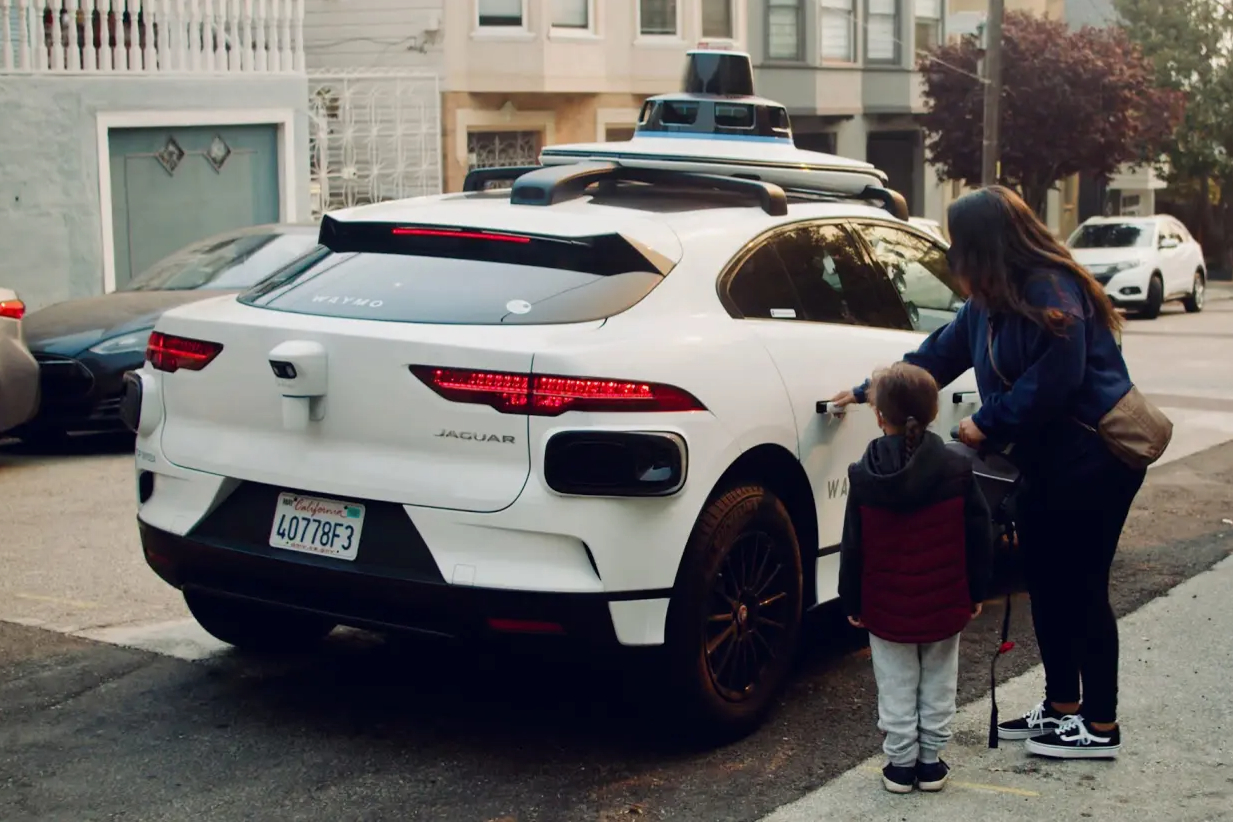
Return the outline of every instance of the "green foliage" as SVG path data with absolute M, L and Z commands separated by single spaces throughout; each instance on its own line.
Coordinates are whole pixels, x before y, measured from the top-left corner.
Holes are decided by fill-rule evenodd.
M 1062 22 L 1008 11 L 1003 24 L 1003 92 L 1000 105 L 1000 140 L 1001 182 L 1018 188 L 1032 207 L 1042 209 L 1047 191 L 1061 180 L 1079 172 L 1109 177 L 1121 166 L 1156 156 L 1181 115 L 1180 94 L 1157 84 L 1155 67 L 1121 29 L 1087 27 L 1073 32 Z M 938 166 L 941 179 L 979 180 L 983 126 L 983 83 L 978 79 L 981 51 L 974 39 L 968 38 L 923 57 L 920 64 L 928 110 L 922 119 L 930 161 Z

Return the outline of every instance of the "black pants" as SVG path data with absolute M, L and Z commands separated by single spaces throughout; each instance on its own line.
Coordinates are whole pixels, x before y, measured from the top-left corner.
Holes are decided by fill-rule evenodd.
M 1082 702 L 1082 715 L 1089 721 L 1101 723 L 1117 721 L 1119 646 L 1117 621 L 1109 600 L 1110 569 L 1127 515 L 1147 472 L 1129 469 L 1110 456 L 1063 476 L 1027 474 L 1019 505 L 1018 528 L 1035 630 L 1046 677 L 1046 700 L 1059 703 Z

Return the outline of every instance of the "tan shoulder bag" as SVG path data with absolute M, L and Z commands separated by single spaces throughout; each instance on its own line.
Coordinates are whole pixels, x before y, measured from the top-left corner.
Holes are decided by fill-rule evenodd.
M 1100 436 L 1113 455 L 1131 468 L 1143 470 L 1159 460 L 1171 442 L 1173 427 L 1171 420 L 1133 385 L 1129 391 L 1120 398 L 1113 408 L 1100 419 L 1095 428 L 1075 418 L 1075 422 Z M 998 376 L 1008 388 L 1012 385 L 1002 374 L 996 363 L 993 352 L 993 327 L 990 318 L 987 329 L 987 343 L 990 362 Z

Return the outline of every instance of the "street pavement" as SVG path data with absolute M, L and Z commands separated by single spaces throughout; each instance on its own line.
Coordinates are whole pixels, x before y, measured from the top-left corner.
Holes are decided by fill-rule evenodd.
M 811 621 L 806 652 L 784 703 L 764 729 L 736 746 L 697 752 L 678 740 L 662 740 L 654 709 L 655 683 L 639 681 L 637 657 L 612 660 L 421 642 L 388 642 L 360 632 L 339 632 L 320 654 L 266 661 L 237 655 L 194 628 L 179 597 L 144 566 L 134 528 L 131 440 L 104 437 L 79 440 L 64 454 L 40 454 L 0 443 L 0 772 L 0 819 L 375 819 L 500 821 L 652 819 L 756 820 L 784 805 L 783 818 L 878 818 L 908 805 L 861 805 L 882 801 L 869 767 L 880 743 L 874 723 L 872 675 L 860 637 L 826 608 Z M 1128 760 L 1096 773 L 1099 790 L 1128 792 L 1131 783 L 1110 781 L 1143 766 L 1164 781 L 1175 774 L 1138 757 L 1169 758 L 1171 739 L 1145 701 L 1165 697 L 1214 729 L 1222 723 L 1196 702 L 1219 691 L 1204 678 L 1232 655 L 1184 620 L 1221 616 L 1205 602 L 1233 599 L 1227 568 L 1203 574 L 1233 550 L 1232 518 L 1233 440 L 1233 359 L 1223 351 L 1233 336 L 1233 301 L 1218 300 L 1199 316 L 1173 311 L 1154 322 L 1130 322 L 1124 342 L 1135 379 L 1168 410 L 1178 427 L 1165 464 L 1153 469 L 1129 523 L 1115 570 L 1115 608 L 1128 615 L 1188 579 L 1220 589 L 1216 596 L 1202 591 L 1189 612 L 1126 630 Z M 1013 798 L 1019 813 L 1069 819 L 1063 783 L 1086 770 L 1002 772 L 990 768 L 1026 768 L 1009 748 L 985 754 L 971 734 L 980 727 L 988 659 L 1002 607 L 994 600 L 965 637 L 960 695 L 967 708 L 954 752 L 957 785 L 936 804 L 962 820 Z M 1004 711 L 1027 703 L 1039 688 L 1026 603 L 1018 596 L 1013 630 L 1021 645 L 1000 664 L 1004 677 L 1028 676 L 1005 686 Z M 1134 672 L 1139 646 L 1130 634 L 1150 638 L 1156 664 Z M 1218 738 L 1182 737 L 1196 751 Z M 1204 642 L 1168 643 L 1155 638 L 1180 635 Z M 1087 811 L 1102 820 L 1109 809 L 1098 803 Z M 1161 667 L 1175 679 L 1162 688 Z M 1181 679 L 1199 693 L 1177 691 Z M 1203 781 L 1199 794 L 1221 788 Z

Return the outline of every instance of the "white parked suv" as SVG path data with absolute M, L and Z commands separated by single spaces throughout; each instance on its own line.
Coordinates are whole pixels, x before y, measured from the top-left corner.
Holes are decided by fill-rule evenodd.
M 710 730 L 740 734 L 758 723 L 790 673 L 804 610 L 835 599 L 848 470 L 879 431 L 866 406 L 832 414 L 825 400 L 916 347 L 963 300 L 938 240 L 908 223 L 906 205 L 871 165 L 793 148 L 783 107 L 758 98 L 696 93 L 651 98 L 633 141 L 545 148 L 540 168 L 473 171 L 464 192 L 365 206 L 325 216 L 319 248 L 245 294 L 175 308 L 158 320 L 144 368 L 130 380 L 125 414 L 136 430 L 140 533 L 149 566 L 183 594 L 205 629 L 237 646 L 274 647 L 316 641 L 337 624 L 453 635 L 531 633 L 581 638 L 598 646 L 668 646 L 654 691 L 678 698 L 685 713 Z M 977 406 L 970 371 L 945 390 L 937 431 L 947 432 Z M 699 72 L 733 57 L 704 52 L 692 55 Z
M 1115 305 L 1150 319 L 1158 316 L 1165 301 L 1181 301 L 1189 313 L 1201 311 L 1205 302 L 1206 272 L 1202 248 L 1180 221 L 1166 214 L 1144 217 L 1102 217 L 1087 219 L 1066 242 L 1077 261 L 1086 267 L 1105 288 L 1106 292 Z

